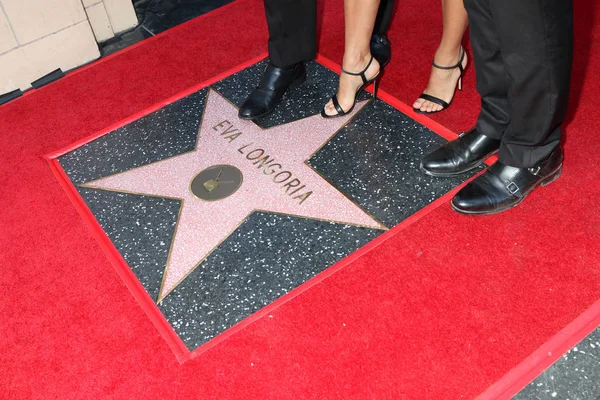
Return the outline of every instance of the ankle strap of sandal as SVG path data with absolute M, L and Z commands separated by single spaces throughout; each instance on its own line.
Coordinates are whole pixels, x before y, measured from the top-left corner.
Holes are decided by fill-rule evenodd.
M 461 46 L 461 55 L 459 60 L 458 63 L 452 66 L 440 66 L 435 63 L 435 61 L 432 62 L 432 65 L 436 68 L 444 70 L 449 70 L 457 68 L 459 68 L 461 73 L 463 72 L 463 68 L 462 63 L 464 59 L 465 53 L 464 47 Z
M 368 80 L 365 75 L 365 73 L 371 65 L 374 58 L 372 55 L 371 58 L 366 66 L 361 72 L 355 73 L 346 71 L 342 66 L 342 69 L 341 69 L 343 73 L 354 76 L 360 76 L 362 79 L 364 84 L 365 84 L 369 81 Z M 462 58 L 461 61 L 462 63 Z

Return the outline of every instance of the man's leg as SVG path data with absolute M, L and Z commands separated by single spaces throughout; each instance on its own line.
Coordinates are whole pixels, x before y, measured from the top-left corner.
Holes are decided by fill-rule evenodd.
M 510 122 L 504 133 L 498 159 L 505 164 L 515 167 L 532 167 L 548 158 L 559 144 L 561 136 L 560 125 L 566 117 L 571 69 L 573 32 L 572 11 L 572 0 L 537 0 L 533 1 L 513 0 L 495 0 L 493 4 L 493 13 L 501 43 L 502 53 L 510 83 L 507 99 L 510 106 Z
M 452 200 L 452 207 L 459 212 L 470 214 L 488 214 L 500 212 L 516 206 L 539 185 L 547 185 L 560 176 L 563 158 L 560 142 L 560 125 L 566 115 L 572 55 L 572 0 L 490 0 L 494 26 L 497 32 L 508 85 L 507 99 L 509 120 L 501 140 L 499 160 L 483 174 L 465 186 Z
M 289 67 L 299 62 L 313 59 L 316 55 L 316 0 L 264 0 L 265 9 L 270 38 L 268 44 L 270 60 L 273 65 L 280 68 Z
M 510 120 L 509 115 L 509 107 L 507 99 L 508 89 L 508 80 L 500 47 L 500 42 L 492 12 L 491 3 L 497 0 L 464 0 L 464 4 L 468 14 L 473 55 L 477 81 L 477 88 L 481 98 L 481 110 L 475 128 L 463 134 L 457 139 L 445 145 L 424 157 L 421 163 L 421 169 L 427 174 L 434 176 L 446 177 L 464 173 L 480 166 L 486 158 L 498 151 L 500 144 L 500 140 Z
M 385 36 L 389 28 L 393 14 L 394 10 L 394 0 L 381 0 L 374 27 L 373 34 L 376 35 Z
M 481 110 L 475 127 L 478 132 L 494 139 L 501 139 L 510 120 L 507 96 L 508 92 L 508 78 L 501 52 L 500 39 L 497 32 L 497 26 L 492 14 L 492 4 L 497 0 L 465 0 L 464 4 L 468 14 L 470 37 L 473 52 L 474 66 L 476 73 L 476 86 L 481 98 Z
M 375 22 L 370 44 L 370 49 L 372 56 L 376 58 L 380 65 L 384 66 L 388 64 L 391 58 L 391 47 L 387 37 L 387 33 L 394 11 L 394 0 L 381 0 Z
M 289 87 L 294 84 L 302 83 L 306 77 L 306 72 L 303 61 L 313 59 L 316 55 L 316 0 L 264 0 L 266 17 L 270 36 L 268 43 L 270 62 L 265 70 L 257 87 L 253 90 L 242 104 L 239 111 L 239 118 L 253 120 L 265 116 L 274 110 Z
M 249 95 L 240 107 L 239 117 L 243 119 L 255 119 L 263 117 L 273 111 L 291 85 L 303 82 L 307 76 L 303 61 L 310 60 L 316 56 L 316 0 L 264 0 L 265 12 L 270 35 L 268 43 L 270 62 L 263 74 L 258 85 Z

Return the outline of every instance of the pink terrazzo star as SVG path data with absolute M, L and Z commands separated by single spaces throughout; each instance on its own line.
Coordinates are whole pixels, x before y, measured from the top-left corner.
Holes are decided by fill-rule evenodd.
M 215 91 L 210 90 L 195 150 L 150 164 L 87 183 L 81 186 L 113 191 L 178 199 L 182 201 L 180 212 L 158 298 L 159 302 L 163 299 L 215 250 L 254 211 L 270 212 L 378 229 L 387 229 L 328 182 L 305 162 L 334 136 L 367 102 L 359 103 L 352 114 L 334 119 L 324 119 L 318 115 L 265 130 L 252 122 L 238 119 L 237 108 Z M 189 185 L 200 172 L 217 165 L 232 165 L 242 172 L 243 180 L 238 189 L 227 197 L 212 202 L 196 198 Z

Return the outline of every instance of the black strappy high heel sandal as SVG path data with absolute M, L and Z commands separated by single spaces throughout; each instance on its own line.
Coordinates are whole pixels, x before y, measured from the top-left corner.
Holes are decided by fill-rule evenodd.
M 348 111 L 343 110 L 339 103 L 337 98 L 337 94 L 334 94 L 331 99 L 337 114 L 331 115 L 326 114 L 326 110 L 324 106 L 321 112 L 322 117 L 327 118 L 333 118 L 342 116 L 346 115 L 351 112 L 354 108 L 356 104 L 358 98 L 368 85 L 374 84 L 373 94 L 373 98 L 377 98 L 378 79 L 381 75 L 383 69 L 381 65 L 379 71 L 375 77 L 368 79 L 366 78 L 365 73 L 373 62 L 374 58 L 372 55 L 371 58 L 366 67 L 360 72 L 356 73 L 348 72 L 342 68 L 342 73 L 354 76 L 359 76 L 363 79 L 363 84 L 357 90 L 352 107 Z
M 420 98 L 442 106 L 442 110 L 432 111 L 421 111 L 420 109 L 413 107 L 414 112 L 421 114 L 431 114 L 435 113 L 440 112 L 448 108 L 452 102 L 452 98 L 449 103 L 437 97 L 423 93 L 418 97 Z M 465 51 L 463 47 L 461 47 L 461 54 L 459 62 L 455 65 L 446 67 L 437 65 L 434 61 L 432 64 L 434 67 L 443 70 L 451 70 L 457 68 L 460 70 L 460 76 L 457 83 L 458 90 L 462 92 L 462 80 L 464 69 L 462 65 L 465 55 Z

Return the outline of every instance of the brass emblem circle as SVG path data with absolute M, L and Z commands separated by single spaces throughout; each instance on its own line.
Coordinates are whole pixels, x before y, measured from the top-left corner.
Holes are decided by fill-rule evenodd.
M 242 172 L 236 167 L 229 165 L 216 165 L 207 168 L 197 174 L 190 184 L 190 189 L 193 195 L 201 200 L 210 201 L 217 201 L 229 197 L 238 190 L 242 183 L 243 179 Z

